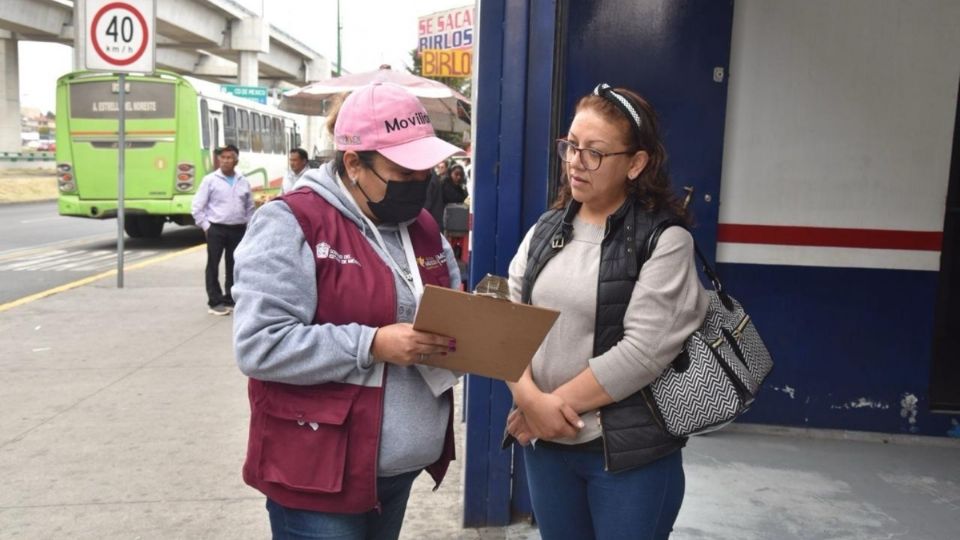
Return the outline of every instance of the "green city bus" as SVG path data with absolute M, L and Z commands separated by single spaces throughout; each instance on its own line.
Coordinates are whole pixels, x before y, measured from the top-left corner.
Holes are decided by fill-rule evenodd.
M 129 237 L 159 237 L 167 220 L 183 225 L 192 224 L 191 203 L 202 177 L 214 169 L 214 148 L 233 143 L 240 149 L 239 170 L 246 175 L 254 190 L 268 196 L 278 191 L 286 168 L 288 150 L 301 145 L 296 116 L 266 105 L 220 92 L 218 85 L 161 71 L 148 75 L 126 75 L 125 168 L 125 231 Z M 58 79 L 56 152 L 60 215 L 96 219 L 116 218 L 118 205 L 118 74 L 82 72 L 69 73 Z

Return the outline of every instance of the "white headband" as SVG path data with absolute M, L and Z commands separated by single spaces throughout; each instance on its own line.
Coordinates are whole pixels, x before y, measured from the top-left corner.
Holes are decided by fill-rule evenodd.
M 594 89 L 592 94 L 603 97 L 618 107 L 628 118 L 632 120 L 639 136 L 641 132 L 641 122 L 639 114 L 629 100 L 615 91 L 608 83 L 600 83 Z

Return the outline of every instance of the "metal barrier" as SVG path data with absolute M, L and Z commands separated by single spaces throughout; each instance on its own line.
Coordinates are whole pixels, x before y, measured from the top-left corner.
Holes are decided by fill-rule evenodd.
M 55 152 L 0 152 L 0 161 L 9 162 L 27 162 L 50 161 L 55 161 Z

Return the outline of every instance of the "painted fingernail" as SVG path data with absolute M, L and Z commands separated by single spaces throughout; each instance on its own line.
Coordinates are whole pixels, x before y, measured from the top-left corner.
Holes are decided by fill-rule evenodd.
M 582 420 L 580 421 L 578 421 L 577 426 L 579 428 L 583 428 L 585 424 L 584 423 Z
M 449 348 L 455 349 L 456 347 L 456 340 L 454 339 L 450 339 L 448 345 Z

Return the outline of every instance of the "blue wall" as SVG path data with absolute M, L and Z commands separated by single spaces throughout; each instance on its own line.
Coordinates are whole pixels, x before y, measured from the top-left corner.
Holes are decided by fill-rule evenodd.
M 478 17 L 482 35 L 479 43 L 478 94 L 473 113 L 476 129 L 474 177 L 474 238 L 471 256 L 470 282 L 475 283 L 488 273 L 504 276 L 524 233 L 544 209 L 546 198 L 547 161 L 550 149 L 552 61 L 528 62 L 529 58 L 552 58 L 556 5 L 552 0 L 535 1 L 490 1 L 481 3 Z M 501 450 L 500 445 L 511 398 L 505 383 L 478 376 L 468 376 L 466 386 L 467 427 L 464 526 L 507 525 L 515 513 L 530 513 L 525 483 L 512 475 L 520 466 L 511 449 Z
M 726 288 L 739 298 L 753 318 L 776 363 L 753 409 L 740 421 L 796 426 L 936 435 L 945 435 L 956 416 L 929 413 L 928 407 L 933 309 L 937 287 L 937 272 L 736 264 L 720 264 L 718 270 Z M 909 394 L 917 398 L 916 416 L 900 404 Z

